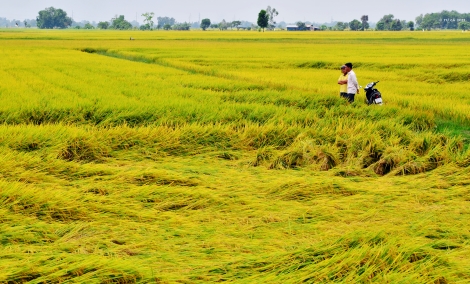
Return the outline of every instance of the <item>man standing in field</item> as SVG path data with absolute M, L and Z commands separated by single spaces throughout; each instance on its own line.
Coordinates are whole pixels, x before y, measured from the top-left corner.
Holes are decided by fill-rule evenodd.
M 348 78 L 348 74 L 346 70 L 346 66 L 344 64 L 341 68 L 341 70 L 342 74 L 340 76 L 338 80 L 338 84 L 340 85 L 340 97 L 348 99 L 347 88 Z
M 347 63 L 345 64 L 346 68 L 346 71 L 348 75 L 347 84 L 347 93 L 348 99 L 350 103 L 354 102 L 354 98 L 356 94 L 359 94 L 359 87 L 356 75 L 354 71 L 353 72 L 353 67 L 352 63 Z

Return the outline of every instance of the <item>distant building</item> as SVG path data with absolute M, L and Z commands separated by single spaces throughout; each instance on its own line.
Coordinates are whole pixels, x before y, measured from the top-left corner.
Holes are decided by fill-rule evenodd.
M 304 30 L 307 31 L 318 31 L 321 29 L 312 25 L 306 25 Z M 298 26 L 296 25 L 287 25 L 286 28 L 287 31 L 298 31 L 300 30 Z
M 312 25 L 306 25 L 306 30 L 315 31 L 319 31 L 320 29 L 319 27 L 315 27 Z
M 250 30 L 251 28 L 251 26 L 245 25 L 238 25 L 237 28 L 237 30 L 241 30 L 239 29 L 246 30 Z
M 299 29 L 297 25 L 287 25 L 286 28 L 287 31 L 298 31 Z

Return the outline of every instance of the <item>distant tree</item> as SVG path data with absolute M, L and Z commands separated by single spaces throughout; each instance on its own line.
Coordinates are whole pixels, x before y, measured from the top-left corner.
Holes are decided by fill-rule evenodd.
M 354 31 L 360 30 L 362 25 L 361 22 L 356 19 L 352 21 L 349 24 L 350 29 Z
M 24 26 L 27 27 L 28 25 L 26 20 L 24 20 Z
M 464 31 L 470 30 L 470 22 L 462 21 L 460 23 L 459 21 L 458 28 Z
M 394 15 L 390 14 L 389 15 L 385 15 L 378 21 L 381 22 L 384 24 L 384 29 L 382 30 L 391 30 L 391 25 L 394 20 Z
M 231 23 L 231 27 L 233 30 L 234 27 L 238 29 L 237 30 L 239 29 L 238 26 L 241 25 L 241 21 L 234 21 Z
M 228 24 L 224 19 L 218 24 L 218 28 L 221 30 L 227 30 L 228 28 Z
M 172 28 L 172 26 L 171 25 L 167 23 L 168 24 L 164 24 L 163 29 L 166 30 L 171 30 Z
M 144 22 L 146 27 L 148 27 L 148 29 L 153 29 L 154 25 L 153 18 L 155 14 L 152 11 L 151 13 L 147 12 L 141 15 L 142 16 L 144 17 Z
M 28 27 L 37 27 L 37 23 L 36 19 L 28 19 Z
M 219 25 L 214 23 L 215 24 L 211 24 L 210 27 L 210 28 L 214 29 L 218 29 Z
M 170 27 L 174 25 L 176 22 L 177 21 L 173 18 L 167 17 L 157 17 L 157 29 L 164 28 L 165 25 L 168 24 L 170 25 Z
M 82 28 L 78 25 L 77 25 L 73 28 L 76 29 L 80 29 Z
M 299 31 L 303 31 L 306 30 L 306 23 L 300 21 L 296 23 L 297 26 Z
M 367 15 L 363 15 L 361 18 L 362 25 L 362 29 L 363 31 L 369 28 L 368 20 L 369 20 Z
M 415 22 L 416 20 L 416 25 L 419 26 L 421 26 L 423 19 L 423 14 L 419 15 L 421 16 L 416 17 Z
M 211 26 L 211 22 L 210 19 L 206 18 L 207 19 L 204 19 L 201 21 L 200 28 L 205 31 L 205 30 Z
M 258 26 L 263 30 L 263 33 L 266 27 L 267 29 L 269 22 L 269 16 L 266 11 L 267 10 L 261 10 L 259 13 L 257 22 Z
M 142 25 L 138 28 L 143 31 L 148 30 L 150 30 L 150 25 L 149 24 L 146 24 Z
M 410 31 L 414 31 L 414 27 L 415 25 L 413 21 L 409 21 L 407 24 L 407 28 L 408 27 Z
M 408 22 L 405 20 L 401 20 L 401 24 L 402 30 L 405 30 L 408 26 Z
M 43 10 L 39 11 L 39 15 L 36 19 L 38 28 L 43 29 L 48 29 L 59 28 L 63 29 L 69 27 L 72 23 L 72 18 L 68 17 L 66 12 L 61 9 L 55 9 L 54 7 L 50 7 Z
M 458 25 L 460 20 L 465 19 L 468 14 L 461 14 L 456 11 L 447 11 L 445 10 L 439 13 L 435 13 L 439 16 L 435 16 L 440 18 L 441 26 L 440 28 L 445 29 L 458 29 Z
M 403 28 L 402 23 L 403 22 L 398 19 L 394 20 L 393 20 L 391 24 L 390 29 L 392 31 L 401 31 Z
M 438 13 L 433 13 L 431 14 L 426 14 L 424 15 L 420 25 L 420 28 L 428 30 L 435 28 L 440 28 L 441 26 L 441 19 Z
M 278 11 L 274 8 L 271 8 L 271 6 L 268 6 L 266 10 L 266 14 L 268 15 L 268 27 L 273 30 L 276 24 L 275 19 L 275 17 L 279 15 Z
M 186 22 L 182 23 L 177 23 L 174 25 L 172 27 L 173 30 L 177 30 L 181 31 L 190 30 L 191 24 Z
M 428 30 L 433 29 L 459 29 L 459 22 L 470 22 L 470 13 L 465 13 L 461 14 L 456 11 L 447 11 L 445 10 L 437 13 L 433 13 L 422 15 L 416 18 L 416 23 L 420 29 L 424 29 Z
M 27 28 L 31 28 L 32 27 L 31 23 L 27 23 L 25 20 L 25 27 Z
M 84 25 L 84 29 L 94 29 L 95 27 L 89 23 L 87 23 Z
M 328 29 L 329 28 L 325 25 L 323 25 L 319 28 L 323 31 L 324 31 Z
M 132 24 L 125 20 L 124 15 L 120 15 L 119 17 L 117 16 L 111 20 L 111 25 L 109 28 L 117 30 L 127 30 L 132 29 Z
M 334 29 L 339 31 L 343 31 L 347 28 L 348 24 L 343 22 L 337 22 L 335 26 L 334 25 Z
M 376 23 L 376 30 L 381 31 L 385 30 L 385 23 L 382 21 L 380 21 Z
M 97 28 L 102 29 L 108 29 L 109 25 L 109 22 L 99 22 L 97 26 Z

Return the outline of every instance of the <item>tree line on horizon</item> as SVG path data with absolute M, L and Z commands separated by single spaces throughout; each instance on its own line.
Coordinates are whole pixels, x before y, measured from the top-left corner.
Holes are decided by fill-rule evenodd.
M 218 23 L 213 23 L 210 19 L 206 18 L 199 23 L 180 23 L 171 17 L 155 17 L 155 13 L 149 12 L 142 14 L 144 24 L 142 25 L 136 22 L 131 23 L 125 19 L 124 15 L 117 15 L 109 21 L 101 21 L 93 24 L 87 21 L 80 23 L 76 23 L 64 10 L 51 7 L 39 11 L 36 19 L 20 21 L 18 20 L 9 21 L 5 18 L 0 18 L 0 26 L 13 27 L 32 27 L 36 26 L 41 29 L 63 29 L 67 28 L 102 29 L 127 30 L 131 29 L 150 30 L 189 30 L 192 28 L 199 28 L 203 30 L 212 29 L 224 30 L 231 29 L 256 29 L 260 31 L 268 30 L 281 29 L 285 29 L 285 23 L 276 24 L 275 17 L 280 14 L 276 9 L 269 6 L 265 9 L 260 11 L 258 15 L 257 25 L 250 22 L 237 20 L 230 22 L 223 20 Z M 396 31 L 421 29 L 425 30 L 452 29 L 470 30 L 470 13 L 460 13 L 456 11 L 444 11 L 437 13 L 420 14 L 414 21 L 409 21 L 397 19 L 392 14 L 384 15 L 375 25 L 375 30 L 384 31 Z M 355 19 L 349 22 L 334 22 L 329 25 L 323 24 L 318 27 L 319 30 L 334 30 L 338 31 L 349 30 L 357 31 L 362 30 L 370 30 L 370 25 L 368 21 L 368 16 L 363 16 L 359 19 Z M 300 21 L 295 23 L 299 30 L 306 30 L 306 26 L 311 22 L 304 22 Z

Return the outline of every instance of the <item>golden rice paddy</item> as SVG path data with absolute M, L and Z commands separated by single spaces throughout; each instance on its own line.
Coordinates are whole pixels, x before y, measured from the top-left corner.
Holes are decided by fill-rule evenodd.
M 457 32 L 232 32 L 50 31 L 0 29 L 0 241 L 0 283 L 205 283 L 210 282 L 265 283 L 466 283 L 470 281 L 470 154 L 469 34 Z M 352 61 L 361 86 L 376 80 L 385 102 L 384 106 L 366 106 L 362 92 L 351 105 L 339 98 L 339 65 Z

